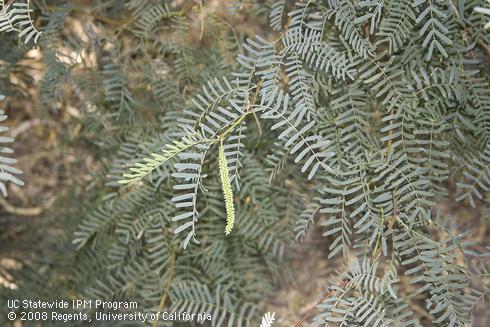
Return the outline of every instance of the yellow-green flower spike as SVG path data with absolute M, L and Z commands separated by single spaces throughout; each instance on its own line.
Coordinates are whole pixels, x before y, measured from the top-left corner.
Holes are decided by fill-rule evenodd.
M 231 181 L 229 175 L 227 159 L 226 158 L 223 143 L 221 143 L 219 150 L 219 171 L 221 179 L 222 188 L 224 196 L 226 211 L 226 219 L 227 221 L 225 229 L 225 234 L 229 235 L 233 229 L 235 217 L 235 210 L 233 200 L 233 194 L 231 186 Z

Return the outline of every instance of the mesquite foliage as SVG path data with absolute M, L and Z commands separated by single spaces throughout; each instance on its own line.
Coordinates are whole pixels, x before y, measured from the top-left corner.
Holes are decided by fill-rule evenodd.
M 457 216 L 446 217 L 441 205 L 455 198 L 473 206 L 484 206 L 490 185 L 490 134 L 489 39 L 484 15 L 474 7 L 485 7 L 485 1 L 323 0 L 230 2 L 223 13 L 208 12 L 191 2 L 126 1 L 124 10 L 131 17 L 112 32 L 87 22 L 80 35 L 68 35 L 59 27 L 75 13 L 69 4 L 47 12 L 47 24 L 39 41 L 47 68 L 42 84 L 47 107 L 60 100 L 59 84 L 70 82 L 83 110 L 85 135 L 105 154 L 91 187 L 97 200 L 83 211 L 72 242 L 77 246 L 77 276 L 86 282 L 81 292 L 92 298 L 135 298 L 149 309 L 176 309 L 199 313 L 202 308 L 214 312 L 212 325 L 255 325 L 267 308 L 261 300 L 274 292 L 275 283 L 282 278 L 287 255 L 284 246 L 304 237 L 313 229 L 320 229 L 329 242 L 325 256 L 345 262 L 345 268 L 330 284 L 311 321 L 315 325 L 344 326 L 421 326 L 421 313 L 412 311 L 412 302 L 424 300 L 425 319 L 438 326 L 464 326 L 489 290 L 474 280 L 487 278 L 486 255 L 458 225 Z M 258 35 L 246 35 L 232 24 L 241 14 L 269 18 Z M 409 295 L 400 284 L 402 278 L 412 285 Z M 459 186 L 456 197 L 447 187 L 453 181 Z M 27 42 L 38 33 L 20 32 Z M 115 1 L 105 1 L 108 11 Z

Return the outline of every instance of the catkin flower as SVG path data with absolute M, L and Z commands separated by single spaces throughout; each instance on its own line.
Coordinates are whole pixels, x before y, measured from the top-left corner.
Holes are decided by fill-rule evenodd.
M 233 194 L 231 186 L 231 181 L 229 175 L 227 160 L 225 154 L 223 143 L 221 143 L 219 150 L 219 171 L 221 179 L 222 188 L 225 200 L 226 216 L 227 223 L 225 229 L 225 234 L 229 235 L 233 229 L 235 217 L 235 210 L 233 200 Z

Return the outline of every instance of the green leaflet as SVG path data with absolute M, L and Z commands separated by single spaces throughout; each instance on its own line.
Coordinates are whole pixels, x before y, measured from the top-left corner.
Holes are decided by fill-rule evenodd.
M 233 229 L 235 217 L 235 210 L 233 200 L 233 194 L 231 186 L 231 181 L 229 175 L 228 167 L 228 163 L 225 155 L 225 151 L 223 143 L 221 141 L 219 149 L 219 161 L 218 159 L 219 167 L 219 171 L 225 202 L 227 221 L 225 230 L 225 234 L 229 235 Z
M 6 146 L 14 141 L 12 137 L 0 136 L 0 179 L 0 191 L 3 196 L 6 197 L 8 196 L 7 185 L 5 185 L 9 182 L 13 183 L 19 186 L 22 186 L 26 183 L 17 177 L 17 176 L 22 174 L 22 171 L 12 165 L 17 163 L 17 160 L 8 156 L 14 152 L 10 147 Z M 0 122 L 6 121 L 7 116 L 3 110 L 0 110 Z M 1 125 L 0 128 L 0 132 L 5 132 L 9 130 L 9 128 L 5 126 Z M 0 102 L 6 97 L 0 93 Z
M 18 33 L 19 38 L 23 39 L 24 43 L 27 44 L 31 39 L 34 43 L 38 43 L 39 38 L 44 34 L 35 27 L 31 14 L 33 10 L 30 5 L 30 1 L 24 2 L 6 2 L 2 0 L 0 3 L 0 32 L 14 32 Z
M 180 141 L 174 140 L 172 144 L 167 144 L 164 149 L 161 150 L 162 154 L 158 153 L 151 153 L 151 158 L 143 158 L 144 163 L 135 163 L 130 169 L 131 173 L 127 173 L 123 174 L 124 179 L 119 180 L 119 184 L 133 184 L 141 180 L 164 163 L 176 156 L 180 153 L 194 146 L 199 143 L 203 142 L 203 140 L 194 136 L 186 136 Z

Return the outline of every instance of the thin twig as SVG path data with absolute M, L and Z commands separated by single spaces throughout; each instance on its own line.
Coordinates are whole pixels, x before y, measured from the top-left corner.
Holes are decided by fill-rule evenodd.
M 167 282 L 160 301 L 159 306 L 157 311 L 160 312 L 164 308 L 168 294 L 169 291 L 173 281 L 175 269 L 176 254 L 174 246 L 172 246 L 172 255 L 170 259 L 169 271 L 169 275 L 167 279 Z M 156 327 L 157 325 L 158 320 L 154 320 L 153 325 L 151 326 Z
M 302 325 L 310 316 L 315 310 L 317 306 L 323 302 L 325 300 L 333 295 L 337 290 L 336 289 L 332 289 L 327 291 L 326 292 L 319 301 L 316 302 L 314 306 L 312 306 L 301 320 L 294 325 L 294 327 L 302 327 Z M 342 279 L 339 284 L 340 287 L 344 287 L 349 284 L 349 280 L 347 279 Z
M 50 208 L 56 199 L 56 197 L 52 196 L 54 197 L 49 198 L 43 206 L 33 207 L 17 207 L 13 206 L 6 200 L 2 197 L 0 197 L 0 206 L 7 212 L 11 214 L 20 216 L 29 217 L 37 216 L 46 210 Z
M 315 311 L 316 307 L 320 304 L 326 299 L 335 293 L 335 290 L 330 290 L 325 293 L 320 300 L 316 302 L 314 306 L 312 306 L 299 322 L 294 325 L 294 327 L 301 327 L 304 322 L 308 319 L 311 314 Z

